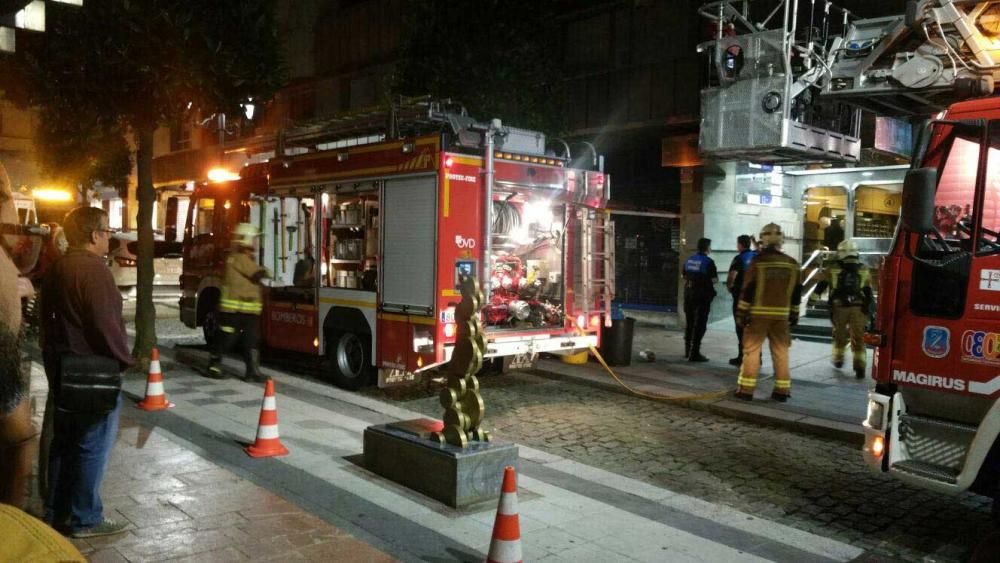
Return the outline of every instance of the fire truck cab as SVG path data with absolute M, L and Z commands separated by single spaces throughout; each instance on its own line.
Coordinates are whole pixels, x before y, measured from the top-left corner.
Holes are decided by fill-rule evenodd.
M 875 330 L 865 337 L 875 348 L 873 371 L 876 387 L 869 395 L 864 456 L 867 463 L 906 482 L 939 491 L 957 493 L 968 489 L 997 497 L 1000 468 L 1000 276 L 1000 99 L 992 98 L 955 104 L 930 124 L 905 179 L 900 225 L 880 274 L 880 295 Z
M 328 357 L 334 383 L 345 388 L 359 388 L 377 370 L 380 386 L 401 382 L 449 360 L 457 331 L 454 316 L 460 276 L 471 275 L 480 279 L 486 296 L 481 315 L 487 338 L 487 358 L 499 358 L 506 366 L 530 364 L 539 352 L 570 353 L 596 344 L 613 294 L 613 232 L 605 211 L 609 191 L 608 178 L 600 171 L 573 167 L 569 158 L 546 151 L 544 134 L 503 126 L 498 120 L 480 125 L 463 115 L 446 117 L 444 131 L 397 138 L 367 138 L 369 142 L 326 141 L 321 148 L 245 167 L 238 180 L 198 186 L 193 194 L 185 236 L 181 315 L 188 326 L 203 326 L 208 339 L 213 333 L 223 264 L 233 227 L 247 221 L 261 229 L 257 260 L 273 274 L 273 286 L 267 289 L 262 320 L 263 343 L 271 348 Z

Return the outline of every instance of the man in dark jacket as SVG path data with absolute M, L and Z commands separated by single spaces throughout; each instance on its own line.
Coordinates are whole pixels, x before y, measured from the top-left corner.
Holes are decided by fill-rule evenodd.
M 709 360 L 700 353 L 701 342 L 706 330 L 711 303 L 716 294 L 714 285 L 718 280 L 716 264 L 708 255 L 711 250 L 711 239 L 701 238 L 697 244 L 697 252 L 685 261 L 682 274 L 685 282 L 684 307 L 686 320 L 685 339 L 685 354 L 688 360 L 694 362 L 705 362 Z
M 111 233 L 106 212 L 98 208 L 78 207 L 67 215 L 64 227 L 70 248 L 45 277 L 41 293 L 43 341 L 43 358 L 51 392 L 55 392 L 57 405 L 61 376 L 61 359 L 67 355 L 98 355 L 117 360 L 122 370 L 132 364 L 122 314 L 122 298 L 103 256 L 107 253 Z M 48 495 L 45 501 L 45 520 L 52 525 L 64 527 L 71 537 L 84 538 L 115 534 L 123 531 L 127 525 L 104 517 L 100 488 L 109 455 L 117 436 L 120 395 L 116 407 L 108 414 L 80 413 L 56 410 L 54 432 L 49 462 Z
M 738 305 L 745 275 L 749 269 L 753 259 L 757 254 L 753 247 L 752 237 L 744 234 L 737 237 L 737 247 L 738 253 L 731 262 L 727 279 L 727 287 L 733 299 L 732 311 L 734 316 L 735 328 L 738 339 L 738 352 L 737 356 L 729 360 L 730 365 L 739 367 L 742 363 L 743 351 L 743 325 L 738 319 Z

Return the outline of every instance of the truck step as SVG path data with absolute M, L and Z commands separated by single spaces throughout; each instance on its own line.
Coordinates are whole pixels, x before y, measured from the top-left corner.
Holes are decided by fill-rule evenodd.
M 916 415 L 908 414 L 900 416 L 900 423 L 908 425 L 927 426 L 970 434 L 974 434 L 978 431 L 978 426 L 946 420 Z
M 890 470 L 909 474 L 950 484 L 956 484 L 959 472 L 954 469 L 933 464 L 914 460 L 899 461 L 891 466 Z

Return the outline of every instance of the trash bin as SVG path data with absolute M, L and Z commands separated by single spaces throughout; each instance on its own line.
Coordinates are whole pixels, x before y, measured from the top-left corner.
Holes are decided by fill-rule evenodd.
M 635 318 L 627 317 L 622 319 L 612 319 L 612 327 L 602 326 L 600 352 L 609 366 L 629 366 L 631 362 Z

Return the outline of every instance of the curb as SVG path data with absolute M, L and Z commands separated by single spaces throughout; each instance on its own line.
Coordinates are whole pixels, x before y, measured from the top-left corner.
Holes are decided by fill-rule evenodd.
M 860 424 L 851 424 L 839 421 L 825 419 L 814 416 L 771 408 L 760 402 L 745 402 L 722 398 L 709 400 L 675 400 L 670 403 L 688 408 L 712 413 L 740 420 L 777 427 L 801 433 L 840 441 L 859 446 L 864 445 L 864 434 Z M 563 380 L 603 390 L 631 396 L 635 396 L 611 379 L 595 379 L 551 371 L 538 367 L 525 371 L 541 377 L 558 381 Z M 666 388 L 644 389 L 668 396 L 682 397 L 691 393 L 687 391 L 682 392 Z

